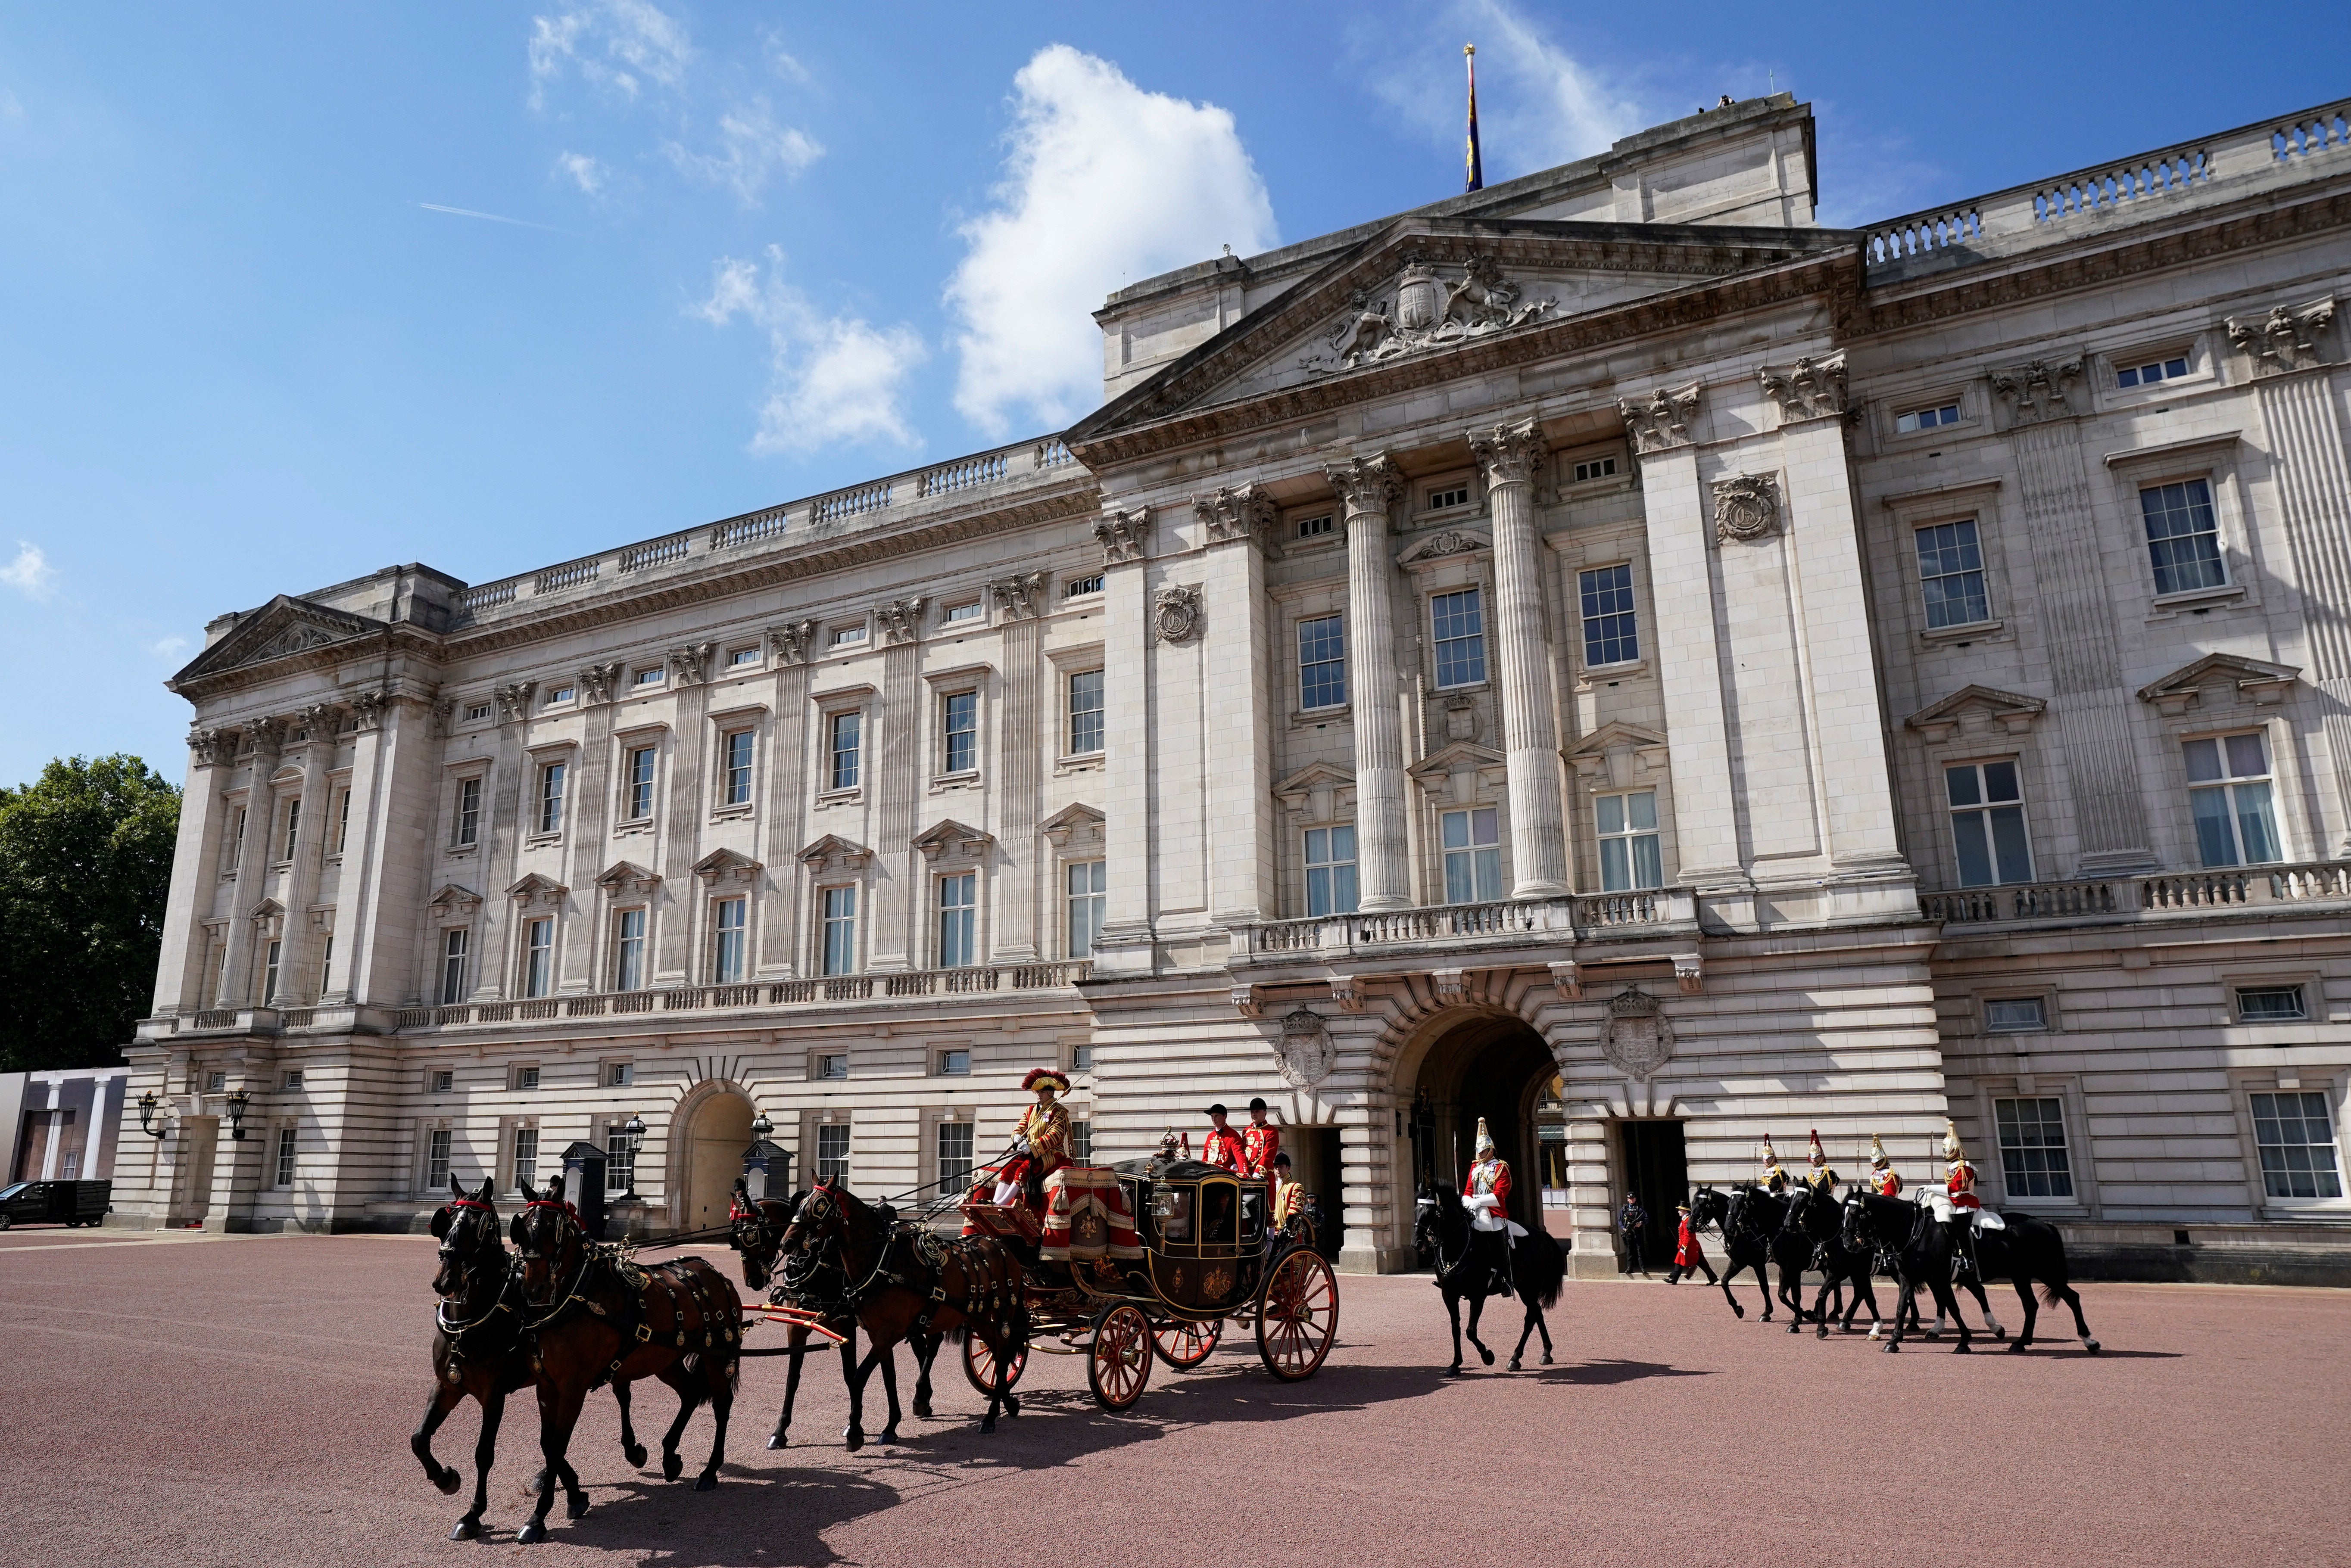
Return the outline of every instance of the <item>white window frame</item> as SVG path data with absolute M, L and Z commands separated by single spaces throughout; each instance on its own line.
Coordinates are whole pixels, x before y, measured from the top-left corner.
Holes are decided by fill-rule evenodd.
M 968 1187 L 978 1166 L 976 1123 L 949 1115 L 937 1117 L 934 1122 L 933 1153 L 937 1192 L 953 1194 Z M 950 1141 L 961 1146 L 956 1153 L 949 1153 Z
M 938 969 L 977 967 L 980 962 L 980 877 L 977 868 L 969 867 L 935 875 L 932 879 L 932 902 L 935 914 L 933 967 Z M 951 906 L 947 901 L 951 890 L 967 896 L 963 901 Z
M 471 964 L 471 928 L 465 924 L 444 928 L 441 953 L 439 957 L 439 1005 L 451 1006 L 462 1003 L 468 994 L 468 973 Z
M 819 976 L 828 978 L 857 974 L 862 971 L 862 882 L 857 881 L 820 883 L 813 888 L 815 950 L 812 966 Z M 837 916 L 833 913 L 831 895 L 846 894 L 846 911 Z M 837 947 L 835 940 L 836 931 L 842 939 Z
M 1100 665 L 1090 669 L 1068 670 L 1064 677 L 1064 755 L 1070 757 L 1099 757 L 1106 752 L 1107 728 L 1107 692 L 1106 670 Z M 1081 709 L 1078 682 L 1091 677 L 1094 684 L 1092 707 Z M 1088 738 L 1080 733 L 1081 718 L 1091 716 L 1091 744 L 1084 743 Z
M 1091 960 L 1095 954 L 1106 913 L 1107 858 L 1078 859 L 1061 860 L 1063 899 L 1063 950 L 1066 957 L 1075 960 Z M 1082 891 L 1072 885 L 1081 873 L 1088 885 Z M 1086 907 L 1081 920 L 1081 904 Z M 1079 940 L 1081 929 L 1085 940 Z
M 471 852 L 480 845 L 486 766 L 477 766 L 474 771 L 457 775 L 450 781 L 455 788 L 450 797 L 452 815 L 447 843 L 451 850 Z
M 1426 596 L 1429 641 L 1429 663 L 1434 689 L 1447 691 L 1471 691 L 1489 685 L 1492 651 L 1489 645 L 1489 598 L 1481 581 L 1475 581 L 1430 589 Z M 1439 635 L 1437 618 L 1439 600 L 1460 598 L 1466 595 L 1475 597 L 1471 609 L 1477 619 L 1476 633 L 1446 638 Z M 1444 669 L 1444 652 L 1447 645 L 1475 643 L 1476 674 L 1467 679 L 1447 679 Z
M 744 984 L 750 971 L 748 912 L 750 901 L 747 893 L 713 898 L 711 917 L 712 942 L 710 968 L 711 983 L 724 985 Z M 735 918 L 732 925 L 727 924 L 730 910 Z M 733 950 L 730 973 L 729 945 Z
M 611 950 L 608 973 L 611 991 L 617 992 L 632 992 L 647 989 L 651 977 L 652 939 L 651 907 L 647 903 L 615 907 L 611 912 Z
M 2008 1203 L 2020 1207 L 2073 1209 L 2082 1206 L 2083 1193 L 2066 1096 L 2051 1086 L 2035 1085 L 2032 1093 L 2020 1088 L 1992 1095 L 1991 1109 L 1993 1149 L 1998 1159 L 2002 1189 Z M 2037 1194 L 2019 1191 L 2010 1181 L 2008 1156 L 2011 1149 L 2000 1112 L 2003 1105 L 2019 1105 L 2028 1102 L 2036 1106 L 2035 1127 L 2046 1126 L 2037 1108 L 2044 1105 L 2056 1106 L 2057 1145 L 2019 1143 L 2013 1147 L 2021 1152 L 2054 1147 L 2064 1155 L 2067 1192 Z
M 558 937 L 557 916 L 550 914 L 542 916 L 528 915 L 520 922 L 517 939 L 520 949 L 520 994 L 523 999 L 537 1000 L 553 995 L 557 981 Z M 549 938 L 544 945 L 533 943 L 533 933 L 544 929 Z
M 1300 712 L 1321 716 L 1347 711 L 1352 695 L 1348 671 L 1349 633 L 1344 611 L 1333 610 L 1324 613 L 1297 616 L 1293 620 L 1291 642 L 1295 660 L 1296 699 Z M 1326 623 L 1335 624 L 1338 633 L 1337 656 L 1308 659 L 1305 639 L 1308 628 Z M 1334 665 L 1337 669 L 1337 701 L 1319 703 L 1310 702 L 1307 677 L 1310 667 L 1319 670 Z M 1315 695 L 1328 695 L 1327 690 Z
M 1502 811 L 1499 805 L 1473 804 L 1447 806 L 1438 813 L 1437 849 L 1439 857 L 1439 872 L 1447 905 L 1497 902 L 1508 897 L 1507 867 L 1502 859 Z M 1472 897 L 1460 899 L 1454 898 L 1452 867 L 1455 857 L 1465 857 Z M 1479 857 L 1489 850 L 1492 855 L 1494 891 L 1489 896 L 1478 896 Z M 1456 816 L 1463 817 L 1468 839 L 1464 846 L 1449 847 L 1445 845 L 1446 822 Z M 1475 838 L 1480 815 L 1491 816 L 1494 838 L 1483 843 Z
M 661 746 L 658 739 L 640 736 L 625 740 L 621 749 L 620 794 L 616 821 L 622 826 L 650 824 L 658 814 L 661 768 Z M 637 777 L 639 757 L 650 759 L 643 780 Z M 643 795 L 643 810 L 635 810 L 640 789 Z
M 273 1152 L 272 1189 L 282 1190 L 291 1189 L 296 1184 L 298 1168 L 298 1132 L 296 1125 L 288 1123 L 277 1126 Z
M 2021 755 L 1938 761 L 1936 780 L 1946 824 L 1948 843 L 1952 856 L 1952 888 L 1970 889 L 2029 885 L 2035 880 L 2037 857 L 2033 850 L 2031 815 L 2026 799 L 2025 768 Z M 1971 815 L 1982 817 L 1986 851 L 1991 857 L 1992 881 L 1980 883 L 1965 883 L 1959 833 L 1959 818 Z M 2025 857 L 2024 876 L 2011 878 L 2001 874 L 2001 857 L 1993 833 L 1992 814 L 2013 806 L 2016 813 Z M 2014 800 L 1991 800 L 1987 769 L 2005 765 L 2014 771 L 2017 793 Z M 1972 804 L 1951 803 L 1949 775 L 1961 770 L 1972 773 L 1979 798 Z
M 830 1173 L 831 1179 L 846 1184 L 853 1166 L 854 1151 L 851 1125 L 846 1120 L 817 1123 L 810 1147 L 810 1176 L 812 1182 L 828 1179 L 828 1167 L 838 1167 Z M 838 1145 L 838 1155 L 829 1151 L 828 1145 Z
M 534 1122 L 517 1122 L 510 1129 L 507 1139 L 506 1191 L 520 1196 L 525 1173 L 524 1150 L 527 1146 L 530 1152 L 528 1176 L 531 1186 L 538 1189 L 541 1152 L 539 1129 Z
M 1360 848 L 1355 822 L 1350 821 L 1313 825 L 1301 829 L 1300 844 L 1303 878 L 1301 891 L 1303 912 L 1307 918 L 1322 918 L 1355 912 L 1360 905 Z M 1326 875 L 1325 909 L 1316 909 L 1315 874 L 1319 870 Z M 1353 898 L 1341 899 L 1337 874 L 1343 867 L 1353 889 Z M 1347 836 L 1345 857 L 1339 857 L 1335 837 L 1342 833 Z M 1317 836 L 1321 838 L 1322 858 L 1316 859 Z
M 1982 524 L 1977 516 L 1971 514 L 1915 524 L 1909 526 L 1912 576 L 1917 587 L 1919 612 L 1927 632 L 1938 636 L 1956 636 L 1970 628 L 1979 629 L 1998 624 Z M 1928 584 L 1974 577 L 1983 613 L 1970 619 L 1935 623 L 1935 606 L 1928 597 Z M 1939 572 L 1929 577 L 1923 548 L 1924 535 L 1943 529 L 1967 531 L 1965 541 L 1954 540 L 1956 547 L 1973 550 L 1974 566 Z
M 553 836 L 560 834 L 563 827 L 565 795 L 569 781 L 568 756 L 541 760 L 537 768 L 538 784 L 534 805 L 534 836 Z
M 822 749 L 820 759 L 823 782 L 821 794 L 846 797 L 862 789 L 867 742 L 864 708 L 861 706 L 824 710 L 821 730 Z M 841 727 L 846 720 L 856 726 L 856 743 L 845 751 L 850 759 L 849 776 L 843 783 L 841 765 L 844 750 L 840 744 Z
M 1644 661 L 1637 570 L 1629 559 L 1578 565 L 1575 576 L 1575 608 L 1577 633 L 1577 656 L 1582 661 L 1582 669 L 1590 672 L 1634 670 Z M 1633 651 L 1628 657 L 1600 661 L 1593 659 L 1595 621 L 1621 616 L 1629 618 Z M 1593 589 L 1586 579 L 1599 573 L 1624 573 L 1623 589 L 1631 603 L 1624 609 L 1604 611 L 1595 618 L 1588 604 Z M 1614 586 L 1599 591 L 1614 592 Z
M 718 797 L 716 805 L 721 810 L 751 806 L 755 802 L 757 784 L 758 728 L 750 724 L 723 729 L 719 737 Z M 738 743 L 742 754 L 738 764 L 737 757 Z
M 2270 725 L 2259 722 L 2179 736 L 2179 764 L 2187 791 L 2187 830 L 2199 868 L 2220 870 L 2240 869 L 2292 863 L 2287 804 L 2281 790 L 2275 737 Z M 2260 784 L 2267 790 L 2270 824 L 2276 841 L 2274 856 L 2258 861 L 2246 857 L 2241 818 L 2235 792 L 2244 784 Z M 2220 792 L 2225 799 L 2231 850 L 2237 857 L 2231 861 L 2206 862 L 2202 835 L 2197 826 L 2196 795 L 2204 792 Z M 2260 774 L 2234 774 L 2228 742 L 2242 736 L 2255 737 L 2262 749 L 2265 771 Z M 2189 773 L 2188 746 L 2210 743 L 2224 771 L 2217 779 L 2197 780 Z
M 2262 1212 L 2273 1215 L 2334 1215 L 2351 1212 L 2351 1172 L 2345 1168 L 2342 1125 L 2345 1105 L 2342 1081 L 2339 1076 L 2306 1078 L 2292 1072 L 2239 1083 L 2239 1108 L 2250 1189 Z M 2335 1184 L 2341 1196 L 2273 1196 L 2268 1189 L 2268 1173 L 2260 1155 L 2263 1147 L 2311 1147 L 2306 1145 L 2262 1145 L 2256 1096 L 2317 1095 L 2323 1105 L 2333 1139 Z
M 455 1151 L 454 1128 L 444 1125 L 426 1127 L 425 1131 L 423 1190 L 425 1196 L 437 1196 L 447 1191 Z
M 1645 788 L 1608 789 L 1595 792 L 1592 797 L 1596 866 L 1600 868 L 1601 890 L 1605 893 L 1647 891 L 1664 887 L 1664 842 L 1657 791 L 1654 785 Z M 1625 887 L 1610 887 L 1607 847 L 1612 842 L 1624 846 Z M 1638 848 L 1643 839 L 1651 842 L 1656 864 L 1654 881 L 1643 882 Z M 1623 801 L 1622 826 L 1612 832 L 1604 827 L 1603 802 L 1613 800 Z M 1633 801 L 1643 794 L 1650 798 L 1650 825 L 1645 828 L 1634 825 Z

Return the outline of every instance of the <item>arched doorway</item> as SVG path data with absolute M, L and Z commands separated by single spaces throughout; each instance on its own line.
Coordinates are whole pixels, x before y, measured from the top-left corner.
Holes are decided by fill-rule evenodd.
M 753 1108 L 748 1099 L 730 1085 L 719 1085 L 687 1111 L 684 1144 L 682 1209 L 678 1221 L 682 1230 L 698 1231 L 727 1223 L 733 1183 L 742 1173 L 743 1155 L 752 1142 Z
M 1399 1098 L 1411 1106 L 1408 1149 L 1414 1186 L 1426 1178 L 1458 1189 L 1474 1155 L 1476 1127 L 1481 1116 L 1512 1174 L 1510 1216 L 1531 1230 L 1542 1228 L 1536 1107 L 1547 1098 L 1559 1070 L 1549 1046 L 1533 1028 L 1516 1016 L 1495 1013 L 1465 1014 L 1436 1034 L 1406 1085 L 1400 1085 Z

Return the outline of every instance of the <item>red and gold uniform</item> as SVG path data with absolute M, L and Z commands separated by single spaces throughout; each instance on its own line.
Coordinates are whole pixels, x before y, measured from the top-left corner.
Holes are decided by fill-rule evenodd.
M 1498 1158 L 1485 1119 L 1479 1118 L 1475 1146 L 1476 1159 L 1467 1173 L 1462 1189 L 1466 1206 L 1472 1210 L 1474 1227 L 1486 1231 L 1504 1230 L 1508 1227 L 1508 1202 L 1511 1188 L 1511 1177 L 1507 1162 Z
M 1242 1174 L 1273 1179 L 1273 1158 L 1280 1152 L 1280 1127 L 1275 1124 L 1253 1121 L 1242 1129 L 1243 1157 Z
M 1031 1179 L 1040 1184 L 1045 1178 L 1071 1163 L 1068 1153 L 1071 1128 L 1069 1114 L 1056 1097 L 1067 1089 L 1067 1080 L 1055 1069 L 1033 1069 L 1024 1080 L 1024 1088 L 1040 1093 L 1038 1102 L 1021 1113 L 1014 1130 L 1016 1139 L 1025 1140 L 1026 1149 L 1007 1161 L 998 1171 L 993 1198 L 999 1205 L 1019 1201 Z
M 1686 1206 L 1680 1210 L 1675 1265 L 1677 1269 L 1692 1270 L 1697 1268 L 1702 1257 L 1701 1246 L 1689 1210 Z
M 1873 1134 L 1870 1159 L 1871 1171 L 1869 1179 L 1871 1189 L 1876 1195 L 1889 1198 L 1899 1197 L 1903 1188 L 1902 1179 L 1891 1166 L 1890 1158 L 1877 1136 Z
M 1947 1192 L 1955 1210 L 1975 1210 L 1981 1209 L 1981 1200 L 1976 1192 L 1977 1174 L 1969 1160 L 1957 1135 L 1955 1124 L 1948 1121 L 1943 1150 L 1948 1166 Z
M 1784 1190 L 1788 1179 L 1768 1134 L 1763 1140 L 1759 1156 L 1759 1173 L 1756 1184 L 1769 1191 L 1778 1193 Z
M 1811 1131 L 1805 1183 L 1817 1192 L 1833 1193 L 1838 1179 L 1835 1171 L 1828 1166 L 1826 1155 L 1816 1129 Z
M 1306 1193 L 1301 1184 L 1283 1175 L 1275 1178 L 1270 1211 L 1271 1218 L 1270 1229 L 1279 1231 L 1303 1214 Z
M 1221 1167 L 1237 1174 L 1246 1174 L 1246 1156 L 1241 1135 L 1228 1127 L 1213 1128 L 1206 1135 L 1201 1156 L 1203 1162 Z

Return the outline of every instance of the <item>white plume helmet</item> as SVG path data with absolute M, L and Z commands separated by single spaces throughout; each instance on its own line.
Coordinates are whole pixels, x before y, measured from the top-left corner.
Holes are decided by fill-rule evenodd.
M 1474 1147 L 1476 1154 L 1481 1158 L 1490 1156 L 1494 1153 L 1495 1146 L 1485 1117 L 1480 1116 L 1477 1127 Z
M 1964 1161 L 1966 1158 L 1964 1148 L 1957 1133 L 1955 1122 L 1947 1118 L 1947 1128 L 1942 1144 L 1942 1152 L 1946 1161 Z
M 1869 1163 L 1875 1168 L 1883 1168 L 1890 1165 L 1890 1158 L 1886 1150 L 1878 1135 L 1872 1134 Z

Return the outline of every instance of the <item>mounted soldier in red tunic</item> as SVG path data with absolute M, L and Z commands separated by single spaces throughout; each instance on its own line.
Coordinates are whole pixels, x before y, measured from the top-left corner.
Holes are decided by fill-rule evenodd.
M 1951 1214 L 1947 1221 L 1952 1242 L 1956 1278 L 1973 1280 L 1980 1277 L 1975 1244 L 1975 1232 L 1982 1204 L 1976 1191 L 1978 1177 L 1957 1134 L 1955 1122 L 1948 1119 L 1942 1149 L 1947 1164 L 1946 1192 Z
M 1891 1198 L 1899 1197 L 1903 1188 L 1902 1179 L 1894 1168 L 1879 1137 L 1873 1133 L 1869 1161 L 1871 1171 L 1868 1179 L 1871 1190 L 1877 1196 Z

